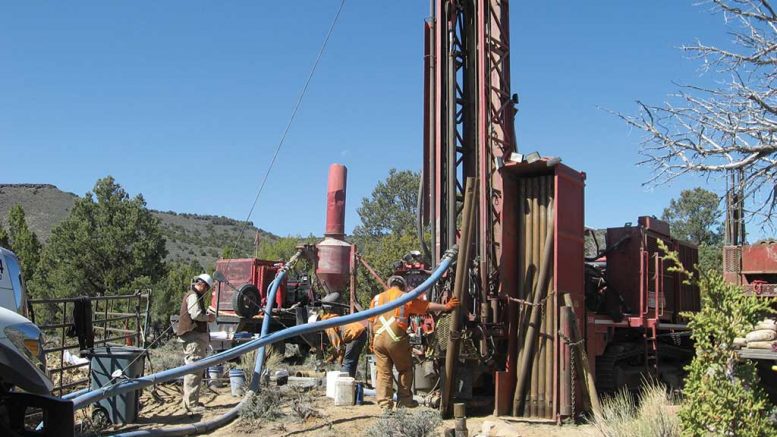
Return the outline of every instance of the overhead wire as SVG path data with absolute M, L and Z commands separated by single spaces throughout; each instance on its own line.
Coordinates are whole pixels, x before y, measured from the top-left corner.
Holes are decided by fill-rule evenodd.
M 269 177 L 271 171 L 274 166 L 280 151 L 286 139 L 302 103 L 314 75 L 340 17 L 345 4 L 346 0 L 341 0 L 336 13 L 329 27 L 324 39 L 297 99 L 290 117 L 279 141 L 276 147 L 269 165 L 264 175 L 248 214 L 239 233 L 235 238 L 233 248 L 233 252 L 237 251 L 240 242 L 246 230 L 259 199 Z M 138 359 L 142 356 L 172 329 L 172 324 L 150 344 L 144 349 L 143 354 L 140 354 L 119 372 L 115 372 L 116 375 L 102 385 L 109 385 L 121 377 L 125 375 L 124 371 Z M 73 398 L 89 390 L 83 390 L 64 396 L 65 399 Z M 198 299 L 199 301 L 211 293 L 200 295 Z M 227 259 L 227 269 L 231 260 Z
M 233 250 L 236 251 L 250 220 L 253 213 L 271 172 L 277 160 L 278 155 L 287 137 L 309 87 L 311 81 L 316 71 L 325 50 L 338 21 L 346 1 L 347 0 L 341 0 L 339 7 L 326 34 L 321 46 L 298 97 L 286 126 L 272 156 L 270 163 L 266 171 L 258 188 L 257 193 L 245 220 L 243 228 L 236 238 Z

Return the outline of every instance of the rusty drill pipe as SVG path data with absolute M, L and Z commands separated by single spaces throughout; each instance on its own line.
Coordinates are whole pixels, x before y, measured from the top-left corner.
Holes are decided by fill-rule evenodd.
M 542 220 L 542 215 L 540 199 L 540 183 L 539 178 L 535 177 L 532 181 L 533 188 L 534 216 L 532 231 L 534 264 L 538 266 L 541 264 L 541 258 L 542 242 L 545 236 L 544 230 L 541 226 Z M 538 345 L 538 335 L 532 339 L 532 349 L 529 356 L 530 369 L 527 378 L 530 378 L 529 391 L 529 402 L 528 415 L 532 417 L 537 417 L 538 382 L 539 364 L 538 354 L 534 353 Z M 528 325 L 534 326 L 535 332 L 539 333 L 541 326 L 539 321 L 532 324 L 532 308 L 529 308 L 529 316 L 527 320 Z M 537 295 L 539 288 L 538 276 L 535 276 L 535 281 L 532 287 L 532 302 Z
M 537 340 L 535 358 L 537 362 L 536 372 L 537 376 L 536 390 L 537 389 L 535 417 L 545 417 L 545 405 L 546 399 L 545 380 L 547 368 L 545 358 L 547 350 L 546 334 L 547 332 L 547 300 L 542 308 L 546 311 L 540 311 L 539 330 Z M 547 233 L 547 221 L 546 182 L 544 177 L 539 177 L 539 194 L 538 198 L 540 222 L 539 228 L 542 233 L 540 237 L 546 237 Z M 548 280 L 552 279 L 549 276 Z
M 535 289 L 532 309 L 521 358 L 518 369 L 516 389 L 514 398 L 513 415 L 517 416 L 520 415 L 524 405 L 524 394 L 526 383 L 526 377 L 527 369 L 533 357 L 533 347 L 537 337 L 538 331 L 537 326 L 540 314 L 539 306 L 547 291 L 548 286 L 547 281 L 550 268 L 553 261 L 554 221 L 552 205 L 548 210 L 548 231 L 546 235 L 543 257 L 540 267 L 538 278 Z
M 545 417 L 550 419 L 555 417 L 554 400 L 556 391 L 554 389 L 554 362 L 556 347 L 555 349 L 554 336 L 556 329 L 555 319 L 556 315 L 556 295 L 547 297 L 545 309 L 546 318 L 545 337 L 545 365 L 546 369 L 545 388 L 545 404 L 546 410 Z M 549 176 L 545 176 L 546 198 L 547 205 L 552 205 L 554 201 L 554 193 L 553 178 Z M 550 276 L 548 280 L 549 284 L 554 284 L 554 279 L 555 271 L 551 270 Z
M 456 274 L 454 282 L 453 296 L 461 301 L 463 297 L 466 280 L 469 275 L 469 266 L 471 258 L 470 242 L 474 228 L 473 223 L 477 181 L 477 178 L 467 177 L 465 184 L 465 193 L 462 214 L 463 220 L 456 266 Z M 450 334 L 446 353 L 445 370 L 445 376 L 440 405 L 440 409 L 442 417 L 448 417 L 450 413 L 450 404 L 453 393 L 452 389 L 455 373 L 455 365 L 458 360 L 461 330 L 461 317 L 462 305 L 453 310 L 451 315 Z
M 585 383 L 586 389 L 588 393 L 594 417 L 602 417 L 602 411 L 595 385 L 593 374 L 592 374 L 584 344 L 579 344 L 571 349 L 571 353 L 576 355 L 576 363 L 581 368 Z M 564 301 L 565 305 L 573 309 L 569 320 L 571 336 L 571 341 L 575 343 L 579 342 L 582 337 L 579 328 L 576 315 L 574 311 L 574 304 L 570 293 L 564 293 Z

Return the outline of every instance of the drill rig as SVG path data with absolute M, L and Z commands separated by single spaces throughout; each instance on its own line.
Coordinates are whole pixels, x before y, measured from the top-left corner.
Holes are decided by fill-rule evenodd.
M 584 312 L 583 233 L 583 196 L 585 175 L 551 159 L 517 153 L 514 128 L 517 98 L 510 89 L 509 0 L 438 0 L 433 2 L 431 17 L 425 24 L 425 81 L 423 186 L 421 215 L 431 231 L 430 260 L 434 266 L 445 251 L 459 241 L 466 178 L 477 180 L 471 245 L 459 249 L 471 251 L 471 264 L 455 268 L 468 270 L 462 309 L 463 329 L 447 336 L 468 338 L 478 351 L 447 366 L 456 375 L 442 391 L 464 400 L 476 393 L 493 393 L 495 413 L 551 419 L 569 415 L 570 405 L 559 400 L 560 374 L 565 373 L 563 355 L 570 352 L 559 346 L 558 334 L 560 291 L 570 294 L 577 313 Z M 521 304 L 531 302 L 546 287 L 540 303 L 542 313 L 530 362 L 532 371 L 517 372 L 525 331 L 518 326 L 528 324 L 528 317 L 521 317 Z M 543 243 L 552 232 L 553 258 L 543 260 Z M 547 284 L 539 284 L 537 272 L 543 262 L 547 273 Z M 450 295 L 450 286 L 429 297 L 441 301 Z M 528 396 L 514 394 L 517 383 L 530 387 Z M 519 376 L 532 379 L 519 382 Z M 445 394 L 442 409 L 447 410 Z M 579 319 L 580 332 L 585 328 Z
M 574 348 L 587 349 L 593 373 L 603 374 L 612 388 L 620 377 L 659 373 L 659 356 L 672 351 L 674 372 L 690 354 L 677 353 L 664 341 L 687 329 L 678 313 L 698 309 L 698 289 L 681 286 L 679 276 L 669 273 L 655 240 L 667 241 L 669 247 L 683 252 L 682 263 L 690 270 L 696 257 L 696 247 L 669 238 L 668 227 L 652 218 L 641 218 L 638 226 L 608 230 L 608 240 L 599 263 L 601 276 L 596 294 L 606 289 L 631 305 L 615 318 L 586 309 L 587 266 L 585 262 L 584 189 L 586 175 L 540 153 L 520 153 L 516 144 L 514 124 L 518 99 L 510 89 L 509 0 L 432 0 L 430 18 L 425 21 L 424 104 L 424 144 L 419 236 L 431 265 L 436 265 L 447 249 L 458 243 L 468 262 L 456 266 L 456 284 L 463 283 L 460 297 L 452 278 L 429 293 L 428 299 L 442 303 L 456 293 L 462 302 L 461 310 L 416 328 L 417 335 L 435 337 L 429 341 L 437 351 L 434 369 L 440 376 L 442 414 L 449 414 L 453 399 L 493 406 L 493 413 L 557 422 L 574 417 L 584 408 L 581 371 L 576 371 Z M 416 367 L 416 381 L 427 387 L 433 371 L 426 360 Z M 618 282 L 620 269 L 605 269 L 608 263 L 628 266 L 628 279 Z M 465 188 L 474 212 L 465 214 Z M 583 338 L 573 340 L 570 336 L 574 325 Z M 429 244 L 424 241 L 424 228 L 431 230 Z M 464 236 L 463 224 L 475 229 Z M 679 349 L 691 350 L 686 341 Z M 445 352 L 456 343 L 453 354 Z M 603 365 L 596 373 L 597 361 Z

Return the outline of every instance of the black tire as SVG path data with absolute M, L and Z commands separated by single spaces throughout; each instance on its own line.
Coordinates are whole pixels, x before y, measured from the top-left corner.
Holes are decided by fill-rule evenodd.
M 96 431 L 101 430 L 106 428 L 112 424 L 108 412 L 104 407 L 94 406 L 91 414 L 92 422 L 93 429 Z
M 233 296 L 232 303 L 235 313 L 239 316 L 245 318 L 251 318 L 258 314 L 261 308 L 261 304 L 259 290 L 252 284 L 243 284 Z

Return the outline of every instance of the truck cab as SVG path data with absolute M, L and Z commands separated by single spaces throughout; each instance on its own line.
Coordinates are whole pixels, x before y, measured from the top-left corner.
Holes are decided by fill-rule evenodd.
M 27 309 L 27 294 L 21 270 L 21 265 L 18 258 L 14 253 L 7 249 L 0 247 L 0 307 L 7 309 L 28 318 Z

